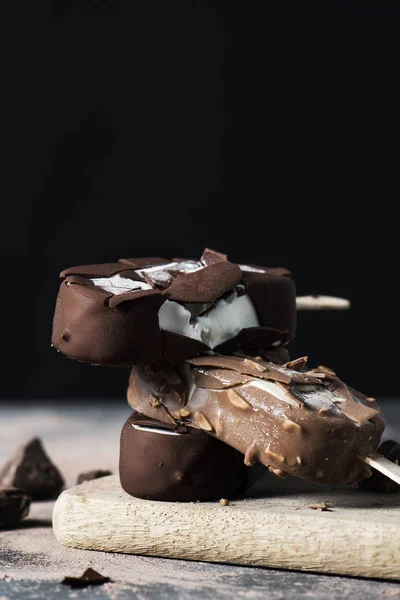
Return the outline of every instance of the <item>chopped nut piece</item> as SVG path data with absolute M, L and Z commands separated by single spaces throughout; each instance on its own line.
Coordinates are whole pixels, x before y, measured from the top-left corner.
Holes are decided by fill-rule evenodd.
M 295 422 L 290 419 L 286 418 L 283 424 L 283 429 L 287 431 L 300 431 L 302 430 L 302 426 L 299 424 Z
M 258 459 L 258 450 L 257 443 L 255 440 L 248 448 L 245 454 L 244 463 L 248 466 L 252 466 Z
M 224 498 L 221 498 L 223 499 L 220 499 L 219 503 L 223 506 L 227 506 L 231 503 L 230 502 L 228 499 Z
M 251 408 L 251 406 L 248 402 L 243 399 L 242 399 L 233 389 L 229 395 L 229 399 L 232 404 L 236 407 L 243 410 L 247 410 L 247 409 Z
M 327 503 L 325 501 L 323 502 L 309 505 L 309 508 L 312 509 L 319 511 L 329 511 L 330 509 Z
M 204 430 L 207 431 L 212 431 L 213 429 L 212 425 L 211 424 L 208 420 L 203 414 L 199 412 L 195 412 L 195 414 L 194 415 L 198 425 Z
M 267 449 L 265 452 L 266 456 L 272 460 L 275 461 L 282 463 L 285 461 L 285 457 L 282 455 L 274 452 Z
M 184 418 L 190 416 L 190 410 L 186 409 L 188 408 L 184 408 L 179 411 L 179 416 Z
M 149 401 L 150 405 L 156 408 L 157 407 L 161 406 L 162 403 L 160 401 L 156 396 L 153 396 Z

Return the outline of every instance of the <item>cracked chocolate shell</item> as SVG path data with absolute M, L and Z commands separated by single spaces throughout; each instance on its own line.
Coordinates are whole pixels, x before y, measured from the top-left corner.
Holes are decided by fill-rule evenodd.
M 294 337 L 296 322 L 296 307 L 295 288 L 289 272 L 284 269 L 276 269 L 231 263 L 224 255 L 206 248 L 200 260 L 151 258 L 125 259 L 112 263 L 74 267 L 64 270 L 61 274 L 62 280 L 56 304 L 53 326 L 52 345 L 70 358 L 99 365 L 120 365 L 155 364 L 166 361 L 175 362 L 210 351 L 221 352 L 248 351 L 284 346 Z

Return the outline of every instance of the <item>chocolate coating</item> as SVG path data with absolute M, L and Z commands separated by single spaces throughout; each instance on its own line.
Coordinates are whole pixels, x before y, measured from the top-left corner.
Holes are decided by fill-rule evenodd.
M 246 470 L 237 452 L 230 447 L 202 431 L 183 426 L 178 426 L 174 423 L 166 424 L 154 421 L 133 412 L 122 428 L 120 452 L 120 478 L 123 489 L 129 494 L 139 498 L 168 501 L 190 501 L 218 499 L 222 497 L 232 497 L 244 489 L 247 481 Z
M 186 361 L 183 365 L 137 366 L 132 369 L 128 391 L 128 402 L 133 409 L 154 419 L 167 422 L 177 420 L 191 427 L 201 429 L 230 445 L 245 455 L 245 465 L 261 462 L 280 477 L 289 474 L 318 483 L 334 485 L 355 482 L 365 477 L 367 469 L 364 463 L 358 459 L 358 454 L 369 455 L 375 453 L 385 426 L 385 422 L 375 401 L 348 387 L 329 369 L 322 367 L 306 371 L 306 358 L 280 365 L 255 357 L 221 356 L 201 356 Z
M 117 365 L 156 364 L 162 362 L 179 362 L 187 358 L 213 350 L 219 352 L 251 352 L 287 343 L 294 337 L 296 321 L 296 307 L 295 288 L 289 272 L 284 270 L 233 264 L 224 255 L 206 248 L 200 261 L 182 259 L 172 263 L 162 258 L 122 259 L 118 262 L 68 268 L 61 273 L 62 281 L 57 299 L 53 324 L 52 345 L 70 358 L 99 365 Z M 232 323 L 240 323 L 233 332 L 229 331 L 210 345 L 209 339 L 193 327 L 193 321 L 206 313 L 212 331 L 220 331 L 220 322 L 212 323 L 215 306 L 226 307 L 233 297 L 241 301 L 241 296 L 247 296 L 248 305 L 237 309 L 239 314 L 247 314 L 245 322 L 234 317 L 223 325 L 229 329 Z M 166 301 L 187 316 L 186 329 L 182 332 L 174 323 L 160 327 L 159 311 Z M 185 319 L 180 315 L 179 327 Z

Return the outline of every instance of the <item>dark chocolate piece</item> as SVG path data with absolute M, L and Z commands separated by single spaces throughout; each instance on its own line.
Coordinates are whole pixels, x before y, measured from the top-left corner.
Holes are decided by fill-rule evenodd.
M 351 402 L 347 400 L 342 406 L 342 412 L 356 423 L 359 425 L 361 425 L 372 418 L 374 416 L 379 414 L 379 410 L 370 407 L 363 404 L 358 404 Z
M 27 493 L 34 499 L 45 499 L 55 497 L 60 491 L 64 484 L 64 480 L 56 466 L 53 464 L 43 448 L 42 441 L 38 438 L 33 438 L 18 449 L 15 454 L 3 467 L 0 471 L 0 486 L 7 487 L 15 487 Z
M 204 432 L 172 423 L 165 424 L 147 419 L 134 412 L 124 425 L 121 436 L 120 461 L 120 476 L 122 488 L 129 494 L 139 498 L 167 501 L 190 501 L 215 499 L 227 496 L 231 497 L 244 490 L 247 482 L 247 475 L 242 458 L 235 450 Z
M 201 257 L 201 262 L 206 265 L 211 265 L 220 262 L 224 262 L 228 260 L 227 255 L 218 252 L 208 248 L 205 248 Z
M 373 468 L 371 476 L 358 482 L 359 488 L 363 491 L 383 493 L 398 493 L 400 490 L 400 486 L 395 482 L 378 471 Z M 380 445 L 378 449 L 378 453 L 396 464 L 400 465 L 400 444 L 393 440 L 387 440 Z
M 293 363 L 297 370 L 265 361 L 257 357 L 203 356 L 191 359 L 180 365 L 165 365 L 161 376 L 151 366 L 132 368 L 128 391 L 128 402 L 133 409 L 154 419 L 168 422 L 179 421 L 190 427 L 200 429 L 230 445 L 245 456 L 245 464 L 250 466 L 259 462 L 281 477 L 291 474 L 317 483 L 333 485 L 356 482 L 365 477 L 366 467 L 357 455 L 373 456 L 386 423 L 375 403 L 372 409 L 369 398 L 347 386 L 328 370 L 298 370 L 304 359 Z M 160 385 L 165 379 L 171 383 L 168 387 Z
M 161 334 L 164 356 L 167 357 L 169 362 L 178 363 L 190 356 L 195 356 L 209 351 L 209 347 L 200 341 L 185 336 L 181 334 L 169 331 L 161 331 Z
M 83 588 L 91 586 L 103 585 L 104 584 L 112 581 L 109 577 L 105 577 L 91 568 L 87 568 L 84 572 L 80 577 L 65 577 L 61 582 L 61 584 L 70 586 L 72 588 Z
M 31 501 L 31 497 L 22 491 L 15 488 L 0 488 L 0 529 L 14 529 L 18 527 L 23 519 L 28 515 Z
M 281 269 L 272 269 L 241 266 L 228 261 L 225 255 L 206 248 L 200 261 L 184 260 L 170 262 L 163 258 L 125 259 L 113 263 L 75 267 L 64 270 L 60 275 L 65 278 L 60 287 L 54 316 L 52 342 L 55 348 L 71 358 L 94 364 L 113 365 L 156 364 L 162 362 L 179 362 L 187 358 L 210 351 L 226 353 L 243 352 L 257 352 L 288 343 L 294 337 L 296 320 L 295 288 L 288 271 Z M 225 310 L 229 316 L 224 319 Z
M 182 274 L 175 278 L 165 292 L 170 300 L 174 300 L 180 302 L 213 303 L 219 298 L 234 288 L 241 280 L 242 274 L 239 266 L 229 262 L 218 262 L 204 267 L 196 271 L 185 274 Z
M 296 296 L 294 283 L 287 270 L 269 269 L 264 273 L 242 272 L 242 278 L 246 288 L 247 292 L 251 298 L 257 310 L 260 320 L 260 326 L 288 332 L 288 338 L 293 339 L 295 334 L 297 314 L 296 309 Z
M 78 485 L 86 481 L 90 481 L 96 479 L 111 475 L 111 471 L 107 470 L 94 470 L 92 471 L 84 472 L 78 475 L 76 484 Z
M 214 348 L 214 351 L 218 353 L 225 353 L 230 354 L 236 352 L 258 351 L 262 349 L 266 349 L 276 344 L 287 344 L 291 339 L 290 333 L 287 330 L 283 331 L 271 328 L 263 327 L 250 327 L 241 330 L 236 336 L 219 345 Z

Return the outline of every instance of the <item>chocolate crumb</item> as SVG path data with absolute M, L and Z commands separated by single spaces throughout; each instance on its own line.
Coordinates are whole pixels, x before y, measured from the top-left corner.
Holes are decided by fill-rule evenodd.
M 80 577 L 64 577 L 60 584 L 68 585 L 72 588 L 83 588 L 94 585 L 102 585 L 112 581 L 109 577 L 105 577 L 91 568 L 87 568 L 84 572 Z
M 112 475 L 112 472 L 108 470 L 95 470 L 91 471 L 85 472 L 79 474 L 77 478 L 77 485 L 78 485 L 86 481 L 89 481 L 107 476 Z
M 228 499 L 224 498 L 223 498 L 221 499 L 220 499 L 219 503 L 223 506 L 228 506 L 230 505 L 230 501 Z
M 319 511 L 329 511 L 330 509 L 326 502 L 325 501 L 323 502 L 309 505 L 309 508 L 312 509 Z

